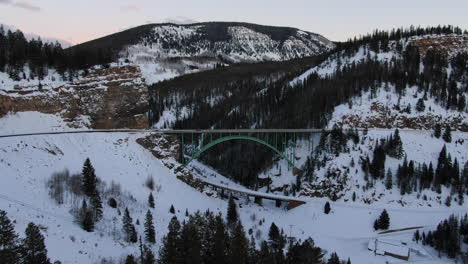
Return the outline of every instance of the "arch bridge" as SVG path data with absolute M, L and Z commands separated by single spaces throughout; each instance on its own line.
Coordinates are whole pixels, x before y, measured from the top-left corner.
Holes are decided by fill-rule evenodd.
M 218 129 L 212 130 L 169 130 L 162 132 L 168 134 L 175 134 L 179 137 L 181 145 L 181 162 L 185 167 L 191 162 L 199 158 L 202 154 L 218 144 L 229 141 L 248 141 L 260 144 L 270 149 L 279 155 L 283 159 L 287 161 L 289 167 L 294 168 L 296 161 L 295 156 L 299 140 L 305 140 L 309 151 L 313 148 L 312 134 L 325 132 L 320 129 Z

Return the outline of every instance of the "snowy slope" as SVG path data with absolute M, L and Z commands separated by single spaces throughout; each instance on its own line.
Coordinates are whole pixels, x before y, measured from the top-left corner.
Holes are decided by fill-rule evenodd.
M 334 48 L 334 44 L 320 35 L 304 31 L 296 30 L 284 40 L 275 39 L 271 36 L 245 26 L 226 26 L 226 37 L 221 37 L 223 31 L 215 34 L 219 39 L 213 38 L 213 34 L 203 23 L 191 25 L 155 25 L 149 34 L 142 37 L 139 43 L 127 46 L 120 53 L 121 60 L 127 60 L 139 66 L 148 84 L 171 78 L 176 76 L 214 68 L 218 64 L 226 64 L 245 62 L 279 61 L 316 55 Z
M 361 142 L 354 147 L 350 140 L 347 145 L 351 148 L 349 153 L 342 153 L 328 161 L 325 166 L 315 172 L 315 179 L 310 187 L 306 184 L 299 196 L 307 196 L 307 192 L 311 189 L 316 189 L 323 185 L 328 189 L 335 188 L 341 201 L 351 200 L 354 191 L 359 202 L 368 201 L 374 204 L 384 205 L 395 204 L 404 204 L 408 207 L 437 207 L 444 203 L 446 197 L 450 194 L 451 190 L 444 187 L 440 195 L 430 190 L 423 191 L 420 195 L 414 193 L 401 196 L 398 188 L 394 186 L 392 190 L 386 190 L 383 181 L 377 181 L 375 186 L 368 190 L 363 190 L 367 183 L 364 179 L 364 173 L 359 163 L 360 157 L 373 156 L 373 148 L 377 142 L 390 136 L 395 131 L 388 129 L 370 129 L 366 137 L 361 134 Z M 459 164 L 464 164 L 468 159 L 468 133 L 460 132 L 452 132 L 453 139 L 451 143 L 433 137 L 431 131 L 408 130 L 400 130 L 400 134 L 403 144 L 403 148 L 408 159 L 416 162 L 416 166 L 420 163 L 430 163 L 436 165 L 439 154 L 444 145 L 448 146 L 446 151 L 451 154 L 452 159 L 458 158 Z M 272 182 L 269 188 L 280 195 L 286 188 L 291 194 L 291 185 L 296 183 L 296 178 L 285 160 L 279 160 L 258 176 L 262 178 L 270 178 Z M 308 157 L 315 154 L 320 135 L 318 134 L 311 138 L 312 144 L 310 149 L 308 141 L 302 140 L 298 141 L 295 155 L 297 168 L 302 168 Z M 403 163 L 403 159 L 399 160 L 387 156 L 385 167 L 391 169 L 396 184 L 396 169 Z M 335 171 L 339 176 L 334 179 L 326 178 L 327 170 Z M 423 194 L 429 197 L 427 201 L 422 199 Z M 347 180 L 341 182 L 345 174 L 347 174 Z M 350 166 L 352 158 L 355 163 L 354 167 Z M 261 191 L 267 191 L 267 187 L 262 187 Z M 461 207 L 457 204 L 452 203 L 452 206 Z M 344 184 L 344 189 L 339 187 Z M 462 207 L 466 207 L 466 203 Z
M 347 103 L 336 106 L 327 128 L 332 128 L 335 124 L 347 128 L 353 127 L 384 128 L 407 128 L 427 130 L 432 130 L 437 123 L 443 126 L 448 125 L 453 129 L 464 131 L 468 125 L 468 115 L 464 112 L 448 109 L 442 106 L 433 98 L 429 97 L 424 102 L 426 108 L 422 111 L 417 111 L 416 106 L 418 100 L 424 98 L 424 92 L 419 91 L 417 87 L 407 88 L 406 92 L 403 96 L 397 97 L 393 85 L 379 87 L 374 97 L 370 92 L 366 92 L 359 96 L 354 97 Z M 407 106 L 410 106 L 410 113 L 406 112 Z
M 64 263 L 92 263 L 103 257 L 117 259 L 126 254 L 139 252 L 136 246 L 114 240 L 114 226 L 120 227 L 120 219 L 115 210 L 105 206 L 103 221 L 94 233 L 86 233 L 73 223 L 69 212 L 70 204 L 59 206 L 49 198 L 44 182 L 54 172 L 67 167 L 72 173 L 79 172 L 85 158 L 89 157 L 95 166 L 97 175 L 104 181 L 120 183 L 123 189 L 134 197 L 135 201 L 127 200 L 123 201 L 130 209 L 132 217 L 141 221 L 147 209 L 146 202 L 149 191 L 144 185 L 144 180 L 151 174 L 160 188 L 155 194 L 156 208 L 153 212 L 157 233 L 157 242 L 154 251 L 160 246 L 160 240 L 172 215 L 168 213 L 169 205 L 174 204 L 179 219 L 183 219 L 186 207 L 190 212 L 198 210 L 211 210 L 225 212 L 227 202 L 217 198 L 210 197 L 198 192 L 176 179 L 174 172 L 166 167 L 146 150 L 136 143 L 135 139 L 144 135 L 117 133 L 113 134 L 89 134 L 23 137 L 0 139 L 0 168 L 2 172 L 0 190 L 0 208 L 7 211 L 8 215 L 17 222 L 17 231 L 22 233 L 28 221 L 33 221 L 45 227 L 46 243 L 52 260 L 60 259 Z M 323 205 L 326 199 L 307 199 L 307 204 L 290 211 L 274 207 L 274 203 L 265 201 L 262 208 L 252 203 L 246 204 L 243 198 L 238 201 L 241 207 L 240 212 L 246 231 L 251 227 L 256 234 L 258 229 L 260 239 L 265 239 L 271 222 L 283 227 L 286 233 L 300 238 L 313 237 L 318 245 L 330 252 L 337 251 L 340 257 L 350 257 L 353 263 L 383 263 L 387 260 L 395 261 L 388 257 L 376 256 L 366 248 L 368 240 L 377 235 L 372 229 L 372 222 L 382 210 L 382 205 L 364 205 L 359 202 L 354 203 L 338 201 L 332 204 L 332 214 L 323 215 Z M 467 208 L 402 208 L 399 204 L 386 205 L 391 218 L 391 228 L 401 228 L 413 226 L 423 226 L 432 227 L 453 212 L 457 214 L 467 212 Z M 447 263 L 446 259 L 438 260 L 433 253 L 425 257 L 415 255 L 412 260 L 426 261 L 423 263 Z M 410 242 L 413 233 L 387 236 Z M 266 222 L 260 226 L 257 221 L 264 218 Z M 141 234 L 141 225 L 136 227 Z

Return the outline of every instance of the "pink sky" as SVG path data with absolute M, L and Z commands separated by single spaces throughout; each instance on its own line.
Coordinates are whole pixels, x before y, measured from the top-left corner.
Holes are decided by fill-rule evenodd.
M 366 0 L 355 1 L 343 0 L 329 0 L 325 1 L 313 0 L 239 0 L 233 1 L 211 0 L 172 0 L 168 1 L 154 0 L 82 0 L 78 1 L 62 0 L 0 0 L 0 23 L 15 26 L 23 31 L 38 34 L 42 36 L 63 39 L 76 44 L 142 24 L 175 21 L 189 22 L 196 21 L 239 21 L 270 25 L 294 27 L 321 34 L 332 40 L 344 40 L 350 37 L 369 32 L 376 28 L 387 29 L 401 26 L 450 24 L 468 28 L 468 1 L 456 0 L 410 0 L 396 0 L 390 1 Z

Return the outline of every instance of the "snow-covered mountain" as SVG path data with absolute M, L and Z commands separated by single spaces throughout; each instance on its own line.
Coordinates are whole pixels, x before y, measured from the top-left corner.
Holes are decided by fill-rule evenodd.
M 215 66 L 244 62 L 280 61 L 317 55 L 328 51 L 334 48 L 335 44 L 321 35 L 292 28 L 267 26 L 245 23 L 217 22 L 209 22 L 184 25 L 170 24 L 150 24 L 131 29 L 69 48 L 70 52 L 96 52 L 101 50 L 103 54 L 108 54 L 112 61 L 123 60 L 140 66 L 148 84 L 180 75 L 214 68 Z

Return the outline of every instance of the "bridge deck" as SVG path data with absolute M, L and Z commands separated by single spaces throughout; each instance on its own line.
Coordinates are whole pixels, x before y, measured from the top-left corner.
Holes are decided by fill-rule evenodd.
M 206 184 L 210 186 L 230 191 L 243 194 L 254 197 L 264 199 L 286 202 L 288 203 L 288 209 L 291 209 L 298 206 L 306 203 L 305 199 L 289 197 L 290 196 L 277 195 L 250 190 L 237 188 L 219 184 L 206 181 L 202 181 Z

